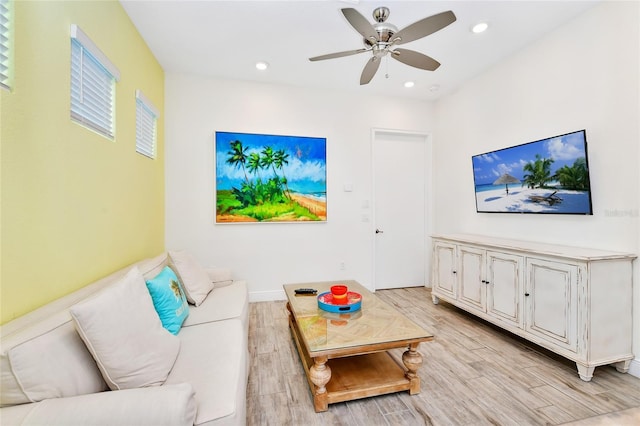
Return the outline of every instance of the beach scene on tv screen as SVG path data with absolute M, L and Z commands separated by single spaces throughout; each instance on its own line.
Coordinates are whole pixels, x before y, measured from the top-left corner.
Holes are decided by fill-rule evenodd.
M 477 212 L 529 213 L 592 214 L 591 208 L 590 185 L 586 147 L 585 132 L 580 131 L 478 155 L 472 156 Z

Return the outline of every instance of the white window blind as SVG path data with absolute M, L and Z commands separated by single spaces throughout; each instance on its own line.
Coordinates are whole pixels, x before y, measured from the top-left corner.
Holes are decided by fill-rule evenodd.
M 0 86 L 9 89 L 10 65 L 9 63 L 10 59 L 10 54 L 11 42 L 10 38 L 11 30 L 11 22 L 10 15 L 11 13 L 9 0 L 0 0 Z
M 71 119 L 80 123 L 112 139 L 114 138 L 115 83 L 120 77 L 119 71 L 78 26 L 72 24 L 71 29 Z
M 153 159 L 156 155 L 157 123 L 157 119 L 159 115 L 158 111 L 150 101 L 140 90 L 136 90 L 136 151 L 141 154 Z

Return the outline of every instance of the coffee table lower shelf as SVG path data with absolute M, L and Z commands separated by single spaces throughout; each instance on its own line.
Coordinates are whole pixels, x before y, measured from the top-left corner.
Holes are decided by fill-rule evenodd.
M 314 400 L 314 407 L 316 412 L 327 411 L 330 404 L 407 390 L 412 394 L 420 393 L 420 380 L 417 374 L 409 372 L 386 351 L 341 356 L 334 358 L 324 356 L 312 358 L 307 352 L 295 323 L 290 316 L 290 328 L 306 373 L 307 378 Z

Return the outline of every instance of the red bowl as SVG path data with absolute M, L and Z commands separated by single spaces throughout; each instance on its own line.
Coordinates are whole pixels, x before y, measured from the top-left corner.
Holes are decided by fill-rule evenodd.
M 344 285 L 334 285 L 330 289 L 333 296 L 338 298 L 342 297 L 346 297 L 347 291 L 348 291 L 348 287 Z

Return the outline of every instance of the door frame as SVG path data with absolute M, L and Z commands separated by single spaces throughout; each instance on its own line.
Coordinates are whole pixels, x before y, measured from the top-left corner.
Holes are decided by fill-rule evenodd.
M 425 144 L 425 154 L 424 163 L 426 167 L 423 175 L 425 187 L 424 202 L 424 210 L 425 214 L 424 221 L 424 225 L 425 261 L 424 266 L 425 286 L 430 287 L 431 257 L 432 248 L 430 242 L 432 230 L 433 202 L 432 203 L 433 191 L 433 183 L 432 178 L 433 174 L 432 147 L 432 137 L 431 133 L 426 132 L 379 128 L 371 128 L 371 171 L 372 199 L 372 218 L 370 230 L 372 236 L 371 255 L 371 270 L 373 292 L 375 292 L 377 286 L 376 275 L 376 250 L 377 238 L 375 238 L 375 231 L 377 222 L 376 213 L 376 172 L 375 168 L 376 160 L 376 142 L 378 135 L 382 135 L 413 136 L 422 139 Z

